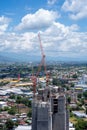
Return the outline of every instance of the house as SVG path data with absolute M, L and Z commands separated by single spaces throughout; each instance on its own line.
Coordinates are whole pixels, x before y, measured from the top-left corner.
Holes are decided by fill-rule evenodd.
M 0 101 L 0 108 L 8 107 L 7 106 L 7 102 Z
M 31 130 L 31 126 L 24 126 L 26 125 L 22 126 L 24 125 L 20 125 L 14 130 Z

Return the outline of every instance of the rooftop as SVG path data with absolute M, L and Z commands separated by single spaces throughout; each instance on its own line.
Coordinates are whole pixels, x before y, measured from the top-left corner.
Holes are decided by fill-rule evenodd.
M 31 126 L 24 126 L 20 125 L 14 130 L 31 130 Z

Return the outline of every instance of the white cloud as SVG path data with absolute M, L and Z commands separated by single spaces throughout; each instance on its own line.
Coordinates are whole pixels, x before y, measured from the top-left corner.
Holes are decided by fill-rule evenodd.
M 36 34 L 35 34 L 31 32 L 32 33 L 15 34 L 17 33 L 5 33 L 0 36 L 0 49 L 1 51 L 16 52 L 29 51 L 29 52 L 35 49 L 36 47 L 35 48 L 36 43 L 35 38 Z
M 79 30 L 79 26 L 76 24 L 74 24 L 70 26 L 70 30 L 75 31 Z
M 44 45 L 45 50 L 47 50 L 46 53 L 47 51 L 47 55 L 49 55 L 49 52 L 50 52 L 50 55 L 54 55 L 54 57 L 57 56 L 55 57 L 61 56 L 65 56 L 72 57 L 70 56 L 74 57 L 79 56 L 79 57 L 83 55 L 87 55 L 87 41 L 86 34 L 87 34 L 85 31 L 84 33 L 76 32 L 76 31 L 78 28 L 78 26 L 74 25 L 70 26 L 66 26 L 62 24 L 58 23 L 53 22 L 55 23 L 44 32 L 41 34 L 46 36 L 45 37 L 43 40 L 43 41 L 47 46 L 45 47 Z M 84 51 L 82 54 L 83 49 Z M 51 53 L 50 51 L 52 51 Z
M 69 12 L 71 13 L 69 15 L 71 19 L 76 20 L 81 19 L 87 17 L 87 12 L 86 14 L 87 10 L 87 0 L 78 0 L 80 1 L 74 0 L 66 0 L 63 5 L 62 8 L 64 11 Z
M 58 0 L 48 0 L 48 4 L 51 5 L 55 4 L 57 1 Z
M 75 31 L 79 28 L 78 27 L 77 25 L 66 26 L 60 23 L 54 21 L 52 25 L 43 31 L 40 31 L 41 35 L 41 41 L 43 45 L 43 47 L 47 57 L 51 56 L 55 57 L 62 56 L 74 57 L 83 55 L 87 55 L 87 33 L 85 32 L 81 33 Z M 0 51 L 17 52 L 25 52 L 32 55 L 34 54 L 37 55 L 41 55 L 40 53 L 40 49 L 38 36 L 37 32 L 26 32 L 18 34 L 16 33 L 5 33 L 0 36 Z
M 84 56 L 86 56 L 87 54 L 87 32 L 82 32 L 82 33 L 78 31 L 79 28 L 77 24 L 74 24 L 69 26 L 65 26 L 65 25 L 58 22 L 56 22 L 57 16 L 57 15 L 55 12 L 41 9 L 34 14 L 29 14 L 24 17 L 23 17 L 21 22 L 16 28 L 16 29 L 21 30 L 28 28 L 29 29 L 36 27 L 38 28 L 38 31 L 33 31 L 32 29 L 30 32 L 28 31 L 17 33 L 10 32 L 13 31 L 7 32 L 7 28 L 9 23 L 6 21 L 7 22 L 3 23 L 3 18 L 0 19 L 1 22 L 0 27 L 0 32 L 5 32 L 0 35 L 0 51 L 16 52 L 27 53 L 33 55 L 35 52 L 35 55 L 41 55 L 40 52 L 40 48 L 39 43 L 38 36 L 37 32 L 38 32 L 40 31 L 41 35 L 41 41 L 43 45 L 43 48 L 45 52 L 47 57 L 51 56 L 55 57 L 62 56 L 74 57 L 78 56 L 79 57 L 83 55 Z M 46 16 L 46 19 L 43 17 Z M 45 27 L 44 29 L 42 28 Z M 49 22 L 49 26 L 48 24 Z M 40 28 L 39 26 L 40 24 Z
M 9 23 L 11 19 L 4 16 L 1 16 L 0 19 L 0 24 L 2 24 Z
M 4 30 L 5 32 L 8 26 L 7 24 L 2 24 L 4 25 L 0 25 L 0 34 L 3 34 L 4 32 Z
M 10 21 L 10 19 L 6 17 L 2 16 L 0 18 L 0 35 L 4 33 L 6 31 Z
M 57 12 L 45 10 L 43 9 L 39 9 L 38 11 L 33 14 L 28 14 L 23 17 L 20 24 L 18 26 L 17 25 L 15 29 L 18 30 L 25 30 L 36 29 L 34 30 L 44 28 L 51 26 L 51 23 L 52 25 L 53 21 L 56 21 L 54 20 L 60 16 L 56 13 Z

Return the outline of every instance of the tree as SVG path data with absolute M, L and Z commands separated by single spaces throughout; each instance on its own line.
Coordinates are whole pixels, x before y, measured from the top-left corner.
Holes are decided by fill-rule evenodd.
M 16 101 L 17 103 L 21 103 L 22 99 L 22 97 L 21 96 L 17 96 L 17 100 Z
M 87 107 L 85 113 L 87 114 Z
M 8 119 L 6 123 L 5 122 L 6 128 L 8 130 L 12 130 L 14 126 L 14 122 L 12 120 Z
M 78 119 L 77 123 L 75 125 L 76 130 L 87 130 L 87 121 L 85 121 L 82 119 Z
M 31 107 L 31 102 L 32 101 L 28 100 L 28 107 L 32 108 Z
M 82 98 L 82 94 L 78 94 L 78 98 L 81 99 Z
M 84 104 L 84 98 L 81 98 L 80 101 L 83 106 Z
M 4 127 L 1 123 L 0 126 L 0 130 L 4 130 Z
M 76 78 L 75 79 L 78 77 L 77 74 L 73 74 L 72 78 Z
M 71 85 L 72 89 L 74 86 L 74 84 L 72 82 Z
M 58 85 L 58 79 L 57 78 L 53 78 L 53 85 Z
M 27 115 L 29 117 L 33 116 L 32 115 L 32 110 L 30 109 Z
M 67 100 L 67 101 L 70 105 L 71 99 L 71 97 L 68 97 Z
M 8 113 L 12 115 L 16 114 L 16 109 L 17 108 L 13 107 L 9 109 L 8 112 Z
M 87 92 L 86 90 L 83 94 L 83 95 L 85 98 L 86 100 L 87 98 Z
M 11 94 L 9 98 L 11 99 L 15 99 L 17 97 L 13 94 Z

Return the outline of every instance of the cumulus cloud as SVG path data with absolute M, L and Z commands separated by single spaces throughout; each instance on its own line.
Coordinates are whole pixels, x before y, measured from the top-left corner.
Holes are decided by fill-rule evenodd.
M 0 25 L 0 34 L 4 33 L 4 30 L 5 32 L 8 26 L 7 24 L 2 24 L 4 25 Z
M 37 13 L 31 14 L 29 14 L 23 17 L 21 23 L 15 28 L 18 30 L 24 30 L 31 29 L 31 31 L 23 31 L 19 33 L 14 32 L 14 33 L 10 31 L 11 32 L 5 32 L 7 27 L 9 22 L 7 22 L 7 21 L 3 23 L 3 18 L 0 19 L 1 22 L 0 27 L 0 32 L 4 32 L 0 36 L 0 51 L 17 52 L 25 52 L 33 55 L 35 51 L 35 55 L 40 55 L 40 49 L 38 35 L 39 30 L 40 30 L 41 37 L 41 41 L 43 46 L 43 48 L 48 58 L 50 56 L 56 57 L 61 56 L 77 57 L 75 56 L 87 55 L 87 32 L 81 32 L 77 30 L 79 30 L 79 26 L 77 24 L 73 24 L 69 26 L 65 26 L 65 25 L 60 23 L 57 21 L 55 20 L 59 17 L 58 16 L 55 11 L 50 11 L 41 9 L 36 12 Z M 39 29 L 38 30 L 38 31 L 34 31 L 33 29 L 34 27 Z M 46 19 L 44 18 L 45 16 L 46 18 Z M 43 28 L 44 26 L 44 30 Z
M 56 0 L 48 0 L 48 5 L 52 5 L 56 3 L 58 1 Z
M 11 19 L 4 16 L 1 16 L 0 19 L 0 24 L 8 23 L 12 20 Z
M 10 21 L 10 19 L 6 17 L 2 16 L 0 18 L 0 35 L 4 33 L 6 31 Z
M 20 24 L 14 28 L 17 30 L 25 30 L 36 29 L 34 30 L 48 27 L 54 22 L 52 21 L 56 21 L 54 20 L 60 16 L 56 13 L 57 12 L 45 10 L 43 9 L 39 9 L 36 13 L 32 14 L 28 14 L 23 17 Z
M 81 32 L 77 31 L 79 27 L 76 25 L 66 26 L 63 24 L 54 21 L 52 25 L 43 31 L 40 31 L 41 36 L 41 40 L 43 47 L 44 50 L 48 58 L 50 56 L 56 57 L 61 56 L 67 56 L 71 57 L 75 56 L 75 58 L 78 54 L 79 58 L 82 55 L 87 55 L 87 34 L 86 32 L 80 33 Z M 35 55 L 40 55 L 40 49 L 38 36 L 37 32 L 25 32 L 23 33 L 18 34 L 16 33 L 4 33 L 4 34 L 0 36 L 0 51 L 4 51 L 8 50 L 10 52 L 25 52 L 29 54 L 34 55 L 35 52 Z
M 0 37 L 0 51 L 3 52 L 16 53 L 20 54 L 21 53 L 25 53 L 23 54 L 27 53 L 31 55 L 35 54 L 33 53 L 38 54 L 39 44 L 38 40 L 37 33 L 29 32 L 21 33 L 19 34 L 10 32 L 8 33 L 9 32 L 2 34 Z
M 70 26 L 66 26 L 62 24 L 57 22 L 58 23 L 54 22 L 55 23 L 44 32 L 43 33 L 42 35 L 46 35 L 45 36 L 44 40 L 43 40 L 46 45 L 44 46 L 45 50 L 48 50 L 45 52 L 49 53 L 50 51 L 50 55 L 55 55 L 55 57 L 62 56 L 74 57 L 74 54 L 76 58 L 77 54 L 80 58 L 81 55 L 85 55 L 87 50 L 87 40 L 86 35 L 87 33 L 83 32 L 85 33 L 81 33 L 75 30 L 78 30 L 79 27 L 75 25 Z M 82 54 L 83 49 L 84 51 Z
M 80 1 L 74 0 L 65 0 L 64 5 L 63 3 L 62 9 L 67 12 L 71 12 L 70 13 L 69 15 L 71 19 L 76 20 L 81 19 L 87 17 L 87 12 L 86 14 L 87 10 L 87 0 L 78 0 Z

